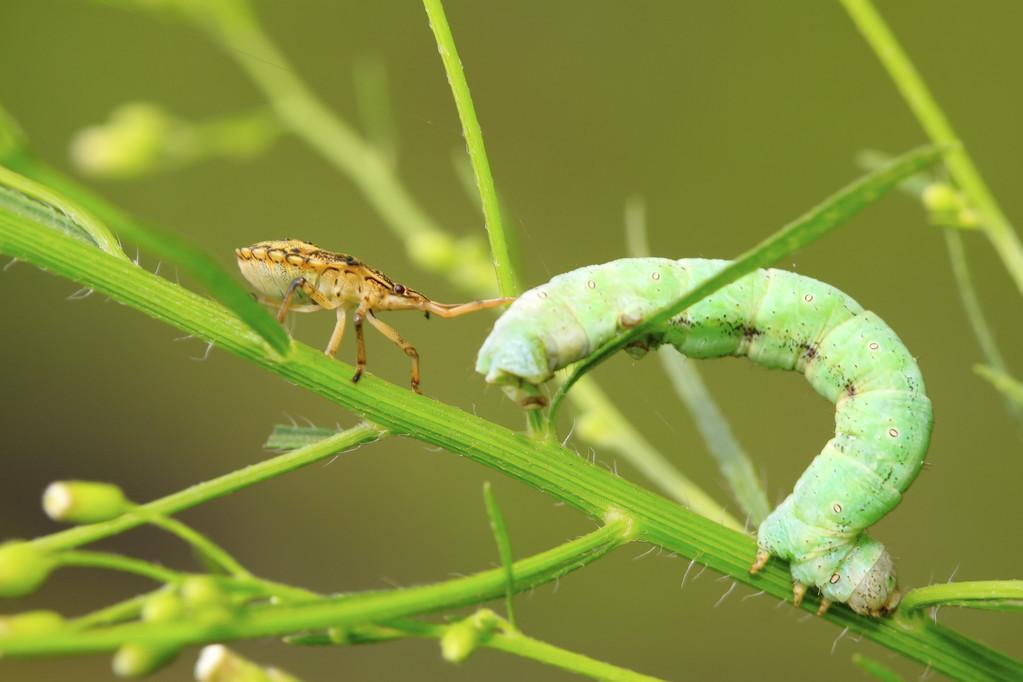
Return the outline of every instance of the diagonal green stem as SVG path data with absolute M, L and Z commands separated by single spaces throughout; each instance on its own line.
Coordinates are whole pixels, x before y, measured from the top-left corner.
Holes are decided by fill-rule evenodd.
M 204 3 L 195 6 L 197 26 L 213 35 L 266 96 L 277 113 L 293 133 L 353 181 L 390 228 L 404 240 L 414 262 L 430 271 L 441 273 L 470 295 L 481 297 L 493 296 L 491 274 L 482 252 L 460 248 L 415 201 L 377 145 L 361 139 L 351 126 L 325 106 L 296 74 L 285 57 L 263 30 L 244 2 L 220 4 Z M 592 378 L 582 377 L 569 397 L 583 415 L 616 425 L 617 433 L 609 445 L 636 467 L 655 485 L 696 512 L 737 529 L 743 528 L 720 504 L 682 473 L 635 430 Z M 33 176 L 66 192 L 69 188 L 60 184 L 63 179 L 36 162 Z M 446 254 L 438 259 L 423 256 L 439 245 Z M 539 414 L 531 413 L 531 419 L 538 420 Z
M 482 207 L 501 294 L 508 297 L 517 296 L 521 291 L 517 274 L 514 269 L 501 215 L 497 194 L 484 144 L 481 130 L 464 72 L 444 10 L 441 0 L 424 0 L 424 4 L 456 104 L 481 200 Z
M 745 275 L 769 265 L 826 234 L 877 200 L 904 180 L 938 161 L 949 148 L 930 146 L 916 149 L 898 157 L 886 165 L 848 185 L 802 216 L 793 221 L 738 257 L 716 274 L 695 285 L 682 297 L 648 316 L 644 321 L 612 339 L 575 365 L 569 378 L 562 383 L 551 402 L 549 418 L 552 423 L 561 402 L 576 380 L 616 352 L 643 338 L 689 307 Z
M 937 144 L 949 144 L 959 140 L 948 119 L 899 42 L 869 0 L 841 0 L 845 8 L 882 63 L 905 100 L 932 141 Z M 946 161 L 949 171 L 972 206 L 980 215 L 984 230 L 1019 289 L 1023 293 L 1023 248 L 1018 237 L 967 151 L 960 146 L 948 152 Z
M 350 382 L 351 367 L 297 341 L 286 358 L 271 353 L 259 336 L 220 305 L 24 217 L 0 209 L 0 251 L 82 283 L 114 299 L 209 341 L 290 381 L 358 413 L 393 433 L 407 435 L 461 454 L 538 489 L 598 519 L 626 518 L 630 537 L 648 541 L 683 556 L 698 558 L 702 564 L 780 599 L 791 599 L 791 579 L 783 562 L 773 561 L 761 573 L 750 577 L 747 570 L 756 548 L 752 538 L 715 524 L 614 475 L 553 444 L 536 441 L 462 411 L 368 375 L 357 385 Z M 952 676 L 967 679 L 994 679 L 1023 676 L 1023 664 L 924 618 L 866 618 L 843 608 L 832 608 L 823 618 Z M 266 612 L 214 634 L 227 637 L 254 636 L 335 624 L 340 614 L 330 606 L 297 604 Z M 24 643 L 20 653 L 93 650 L 119 643 L 121 636 L 143 636 L 134 626 L 122 626 L 81 639 L 51 637 L 45 642 Z M 119 520 L 72 529 L 36 541 L 43 548 L 71 547 L 138 524 Z M 166 499 L 160 510 L 164 514 L 241 487 L 221 484 L 212 491 L 202 485 Z M 371 600 L 345 616 L 356 621 L 379 621 L 410 614 L 407 603 L 399 610 L 386 609 Z M 161 634 L 171 639 L 196 637 L 194 624 L 168 624 Z M 366 425 L 345 433 L 358 433 L 347 445 L 380 437 L 379 428 Z M 276 467 L 247 476 L 244 470 L 238 474 L 252 483 L 274 474 Z M 504 571 L 493 572 L 498 597 L 504 590 Z M 801 608 L 815 610 L 815 599 L 806 599 Z M 516 582 L 523 579 L 518 563 L 515 569 Z M 341 448 L 343 434 L 330 442 Z
M 734 496 L 754 527 L 758 526 L 767 516 L 771 510 L 764 487 L 754 468 L 752 461 L 737 439 L 724 415 L 704 384 L 699 372 L 692 366 L 692 362 L 680 354 L 673 346 L 662 346 L 658 351 L 659 358 L 676 392 L 686 406 Z
M 363 423 L 319 442 L 190 487 L 139 507 L 144 512 L 166 516 L 228 494 L 268 479 L 322 460 L 345 450 L 380 439 L 386 432 L 374 424 Z M 148 522 L 145 513 L 124 515 L 109 521 L 79 526 L 33 540 L 38 548 L 51 551 L 75 547 L 117 534 Z M 249 335 L 250 343 L 257 339 Z
M 81 567 L 98 568 L 135 574 L 149 578 L 157 582 L 170 583 L 178 583 L 185 575 L 181 573 L 146 561 L 111 553 L 79 550 L 66 550 L 59 552 L 55 555 L 59 565 Z
M 513 625 L 503 622 L 494 614 L 490 613 L 491 617 L 497 619 L 500 630 L 482 635 L 479 645 L 545 663 L 570 672 L 609 682 L 661 682 L 659 679 L 582 655 L 530 637 L 515 629 Z M 369 644 L 392 641 L 410 637 L 441 639 L 452 626 L 402 619 L 385 625 L 359 625 L 346 632 L 346 644 Z M 326 635 L 310 635 L 287 639 L 290 643 L 318 646 L 337 644 Z
M 247 577 L 252 574 L 225 550 L 204 535 L 180 521 L 171 517 L 152 512 L 148 507 L 142 505 L 134 508 L 130 513 L 139 515 L 148 523 L 163 529 L 177 536 L 190 545 L 204 557 L 224 571 L 237 577 Z

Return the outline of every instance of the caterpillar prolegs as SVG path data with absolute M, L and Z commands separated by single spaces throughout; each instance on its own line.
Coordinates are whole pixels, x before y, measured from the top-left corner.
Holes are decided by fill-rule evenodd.
M 844 602 L 857 612 L 877 616 L 892 612 L 899 600 L 895 568 L 883 545 L 862 532 L 895 507 L 923 464 L 932 428 L 932 410 L 917 363 L 895 333 L 884 322 L 838 289 L 812 278 L 772 268 L 751 273 L 689 308 L 629 349 L 636 354 L 668 342 L 691 359 L 746 355 L 762 367 L 801 371 L 816 391 L 836 404 L 836 432 L 798 480 L 793 491 L 759 527 L 757 556 L 751 571 L 760 570 L 772 554 L 790 562 L 796 604 L 810 584 L 821 589 L 823 609 L 832 602 Z M 543 405 L 539 387 L 557 370 L 583 358 L 729 264 L 723 260 L 634 258 L 576 269 L 524 293 L 499 319 L 478 354 L 476 370 L 527 409 Z

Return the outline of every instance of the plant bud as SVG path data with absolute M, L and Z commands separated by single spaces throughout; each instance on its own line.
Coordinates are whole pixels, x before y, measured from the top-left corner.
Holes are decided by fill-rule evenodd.
M 55 567 L 56 563 L 52 556 L 37 549 L 32 544 L 22 541 L 11 541 L 0 545 L 0 598 L 11 598 L 24 596 L 35 591 Z
M 142 620 L 149 622 L 158 622 L 175 620 L 185 614 L 185 607 L 181 598 L 172 591 L 162 591 L 153 595 L 146 600 L 142 610 Z
M 54 611 L 38 610 L 4 616 L 0 616 L 0 638 L 23 635 L 29 636 L 46 634 L 58 630 L 64 626 L 65 622 L 62 615 Z
M 120 488 L 112 484 L 98 482 L 76 481 L 59 481 L 50 484 L 43 493 L 43 509 L 52 520 L 81 524 L 95 523 L 112 519 L 118 517 L 128 509 L 129 505 Z
M 133 678 L 146 676 L 168 664 L 175 658 L 178 652 L 178 648 L 155 645 L 130 643 L 121 646 L 116 652 L 112 660 L 112 668 L 115 675 L 124 678 Z

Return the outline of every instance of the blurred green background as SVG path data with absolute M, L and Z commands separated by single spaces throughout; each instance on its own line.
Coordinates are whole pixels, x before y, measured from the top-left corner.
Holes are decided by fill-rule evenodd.
M 624 256 L 623 205 L 635 193 L 648 202 L 651 247 L 657 255 L 725 257 L 738 253 L 858 175 L 853 154 L 869 147 L 898 152 L 923 143 L 925 137 L 838 3 L 572 2 L 449 2 L 445 3 L 479 113 L 498 186 L 520 240 L 528 285 L 575 267 Z M 17 264 L 0 276 L 4 304 L 0 537 L 27 537 L 55 530 L 39 509 L 39 494 L 51 479 L 70 477 L 116 481 L 136 500 L 147 500 L 267 457 L 261 446 L 273 424 L 294 417 L 326 426 L 354 424 L 354 416 L 216 349 L 203 362 L 204 344 L 97 295 L 68 302 L 77 285 Z M 897 194 L 780 266 L 836 284 L 883 317 L 918 356 L 935 407 L 936 429 L 926 468 L 901 506 L 875 530 L 893 551 L 904 586 L 947 580 L 1022 577 L 1019 534 L 1020 435 L 997 396 L 970 371 L 980 354 L 965 324 L 940 235 L 911 201 Z M 330 592 L 429 582 L 491 566 L 498 560 L 482 505 L 481 483 L 492 480 L 519 556 L 545 549 L 594 527 L 590 520 L 495 472 L 413 441 L 394 438 L 183 514 L 261 575 Z M 678 588 L 688 561 L 631 547 L 517 601 L 520 623 L 532 636 L 668 679 L 798 678 L 863 679 L 849 658 L 859 650 L 916 678 L 923 669 L 793 611 L 742 586 L 714 608 L 729 585 L 710 572 Z M 221 50 L 184 24 L 95 2 L 6 0 L 0 4 L 0 99 L 21 122 L 40 156 L 66 169 L 69 138 L 127 100 L 150 99 L 185 117 L 200 119 L 253 108 L 262 98 Z M 442 302 L 463 298 L 450 285 L 422 273 L 352 185 L 295 138 L 288 138 L 251 163 L 214 162 L 135 181 L 92 184 L 137 215 L 185 234 L 233 269 L 234 247 L 287 234 L 354 254 Z M 462 148 L 460 125 L 420 3 L 257 2 L 259 16 L 304 79 L 342 116 L 355 120 L 351 65 L 361 58 L 380 58 L 389 70 L 398 125 L 401 176 L 432 217 L 457 234 L 481 233 L 482 222 L 458 181 L 451 157 Z M 1023 216 L 1017 181 L 1023 170 L 1023 97 L 1019 90 L 1023 5 L 1015 2 L 939 3 L 909 0 L 880 6 L 947 110 L 1010 217 Z M 768 372 L 743 362 L 702 363 L 711 389 L 767 477 L 771 499 L 779 501 L 833 430 L 832 409 L 795 376 Z M 435 642 L 418 641 L 361 648 L 304 650 L 260 640 L 237 648 L 309 679 L 556 680 L 568 675 L 496 652 L 482 651 L 458 668 L 442 662 Z M 427 394 L 514 427 L 522 424 L 519 411 L 472 372 L 473 357 L 493 318 L 483 315 L 447 321 L 397 314 L 387 317 L 421 350 Z M 734 508 L 719 475 L 655 361 L 634 362 L 622 354 L 595 375 L 645 435 L 685 471 Z M 64 570 L 37 595 L 3 609 L 48 605 L 73 614 L 142 591 L 146 582 L 103 572 Z M 983 236 L 967 234 L 968 254 L 999 339 L 1010 358 L 1021 339 L 1018 295 Z M 1016 656 L 1023 655 L 1019 616 L 945 609 L 939 619 Z M 0 663 L 2 679 L 109 679 L 107 657 Z M 187 550 L 161 533 L 140 529 L 103 545 L 180 568 L 191 566 Z M 402 353 L 375 334 L 369 336 L 369 370 L 404 385 L 409 367 Z M 314 346 L 325 345 L 333 317 L 300 316 L 294 334 Z M 195 655 L 185 654 L 157 680 L 188 679 Z M 643 482 L 620 460 L 621 475 Z M 350 337 L 340 355 L 355 356 Z

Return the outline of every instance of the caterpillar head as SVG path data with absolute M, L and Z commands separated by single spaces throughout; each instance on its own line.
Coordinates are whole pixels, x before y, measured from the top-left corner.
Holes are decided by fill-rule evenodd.
M 509 335 L 503 331 L 502 318 L 480 349 L 476 364 L 476 371 L 484 376 L 487 383 L 500 385 L 509 397 L 527 409 L 537 409 L 546 405 L 538 386 L 552 376 L 542 344 L 529 334 Z
M 898 588 L 896 571 L 890 555 L 880 542 L 863 535 L 839 566 L 829 581 L 822 589 L 824 596 L 835 601 L 845 601 L 850 608 L 861 615 L 881 616 L 893 613 L 901 598 L 901 594 Z

